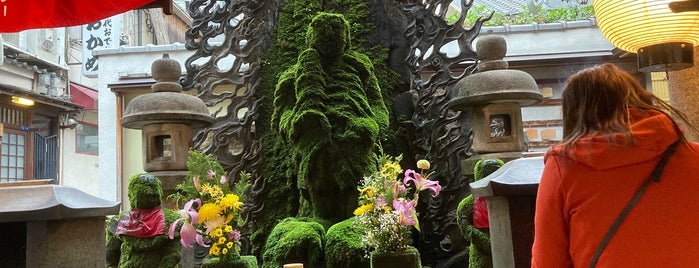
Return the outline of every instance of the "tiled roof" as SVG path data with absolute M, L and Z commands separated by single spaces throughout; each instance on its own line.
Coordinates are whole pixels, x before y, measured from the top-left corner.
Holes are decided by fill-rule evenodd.
M 525 6 L 527 1 L 525 0 L 474 0 L 473 6 L 479 6 L 484 5 L 495 10 L 496 12 L 506 14 L 510 14 L 519 13 L 523 10 L 523 6 Z M 458 1 L 460 0 L 455 0 Z

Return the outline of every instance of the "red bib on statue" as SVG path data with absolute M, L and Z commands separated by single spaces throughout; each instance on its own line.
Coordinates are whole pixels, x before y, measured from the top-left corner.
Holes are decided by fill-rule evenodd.
M 125 235 L 144 238 L 151 237 L 162 234 L 165 234 L 165 219 L 163 210 L 159 206 L 152 209 L 133 209 L 124 214 L 120 219 L 115 233 L 118 235 Z
M 474 217 L 473 218 L 474 223 L 474 227 L 480 229 L 485 228 L 489 228 L 489 224 L 487 204 L 485 197 L 475 197 L 473 213 Z

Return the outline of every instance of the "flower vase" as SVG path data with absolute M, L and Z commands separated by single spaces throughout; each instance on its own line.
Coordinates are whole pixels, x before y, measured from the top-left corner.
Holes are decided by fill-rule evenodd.
M 225 260 L 218 258 L 211 258 L 205 261 L 201 266 L 201 268 L 258 268 L 257 260 L 255 256 L 246 255 L 239 258 L 231 260 Z
M 418 251 L 414 249 L 410 249 L 404 252 L 392 253 L 384 253 L 372 252 L 370 256 L 371 268 L 420 268 L 421 266 L 419 255 Z

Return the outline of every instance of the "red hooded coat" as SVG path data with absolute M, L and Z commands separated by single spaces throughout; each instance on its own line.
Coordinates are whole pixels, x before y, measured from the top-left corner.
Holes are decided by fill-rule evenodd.
M 637 144 L 611 143 L 604 137 L 587 137 L 579 141 L 572 150 L 564 152 L 560 145 L 549 150 L 544 159 L 545 165 L 538 191 L 535 219 L 535 236 L 532 254 L 532 267 L 588 267 L 595 252 L 609 228 L 657 163 L 665 149 L 678 138 L 668 117 L 658 112 L 630 109 L 633 120 L 631 129 Z M 692 143 L 682 143 L 670 158 L 659 183 L 652 183 L 615 234 L 601 255 L 596 267 L 699 267 L 699 145 Z

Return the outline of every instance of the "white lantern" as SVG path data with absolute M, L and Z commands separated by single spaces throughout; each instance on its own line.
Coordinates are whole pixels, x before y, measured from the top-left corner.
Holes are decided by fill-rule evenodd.
M 615 46 L 623 50 L 638 54 L 639 71 L 674 70 L 686 68 L 693 66 L 693 47 L 699 43 L 699 11 L 692 11 L 673 13 L 668 4 L 678 1 L 666 0 L 594 0 L 593 6 L 597 23 L 604 36 Z

